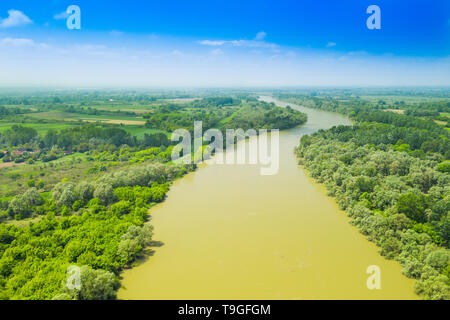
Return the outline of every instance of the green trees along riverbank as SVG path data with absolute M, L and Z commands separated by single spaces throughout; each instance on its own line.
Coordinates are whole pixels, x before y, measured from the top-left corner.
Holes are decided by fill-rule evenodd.
M 340 126 L 308 136 L 303 136 L 297 151 L 301 163 L 317 181 L 326 185 L 329 195 L 334 196 L 342 209 L 346 210 L 352 222 L 366 236 L 380 247 L 380 254 L 387 258 L 399 261 L 406 276 L 416 279 L 415 288 L 417 294 L 426 299 L 450 299 L 450 252 L 448 248 L 450 244 L 450 182 L 448 133 L 436 124 L 406 115 L 384 116 L 384 112 L 376 111 L 367 108 L 362 112 L 358 112 L 358 106 L 352 109 L 347 105 L 346 109 L 334 108 L 338 111 L 349 114 L 356 122 L 354 126 Z
M 30 211 L 37 218 L 24 227 L 4 223 L 0 224 L 0 299 L 113 299 L 119 286 L 118 277 L 120 270 L 130 265 L 151 241 L 152 227 L 144 224 L 151 204 L 163 201 L 171 181 L 185 174 L 195 167 L 156 164 L 149 165 L 106 174 L 94 182 L 82 181 L 77 184 L 62 182 L 54 187 L 50 197 L 44 198 L 33 188 L 13 199 L 9 209 L 17 214 L 23 211 Z M 73 265 L 81 266 L 81 289 L 69 289 L 65 284 L 67 269 Z
M 294 110 L 285 109 L 250 98 L 243 100 L 235 98 L 208 98 L 176 103 L 167 99 L 151 100 L 142 105 L 128 102 L 129 95 L 121 98 L 118 108 L 126 106 L 141 111 L 146 109 L 147 129 L 151 131 L 139 137 L 130 133 L 125 125 L 109 123 L 64 123 L 67 127 L 38 132 L 31 125 L 53 111 L 62 109 L 72 115 L 90 113 L 114 113 L 115 117 L 132 115 L 127 112 L 114 109 L 110 97 L 104 97 L 95 103 L 109 112 L 85 108 L 89 101 L 79 102 L 77 96 L 63 96 L 54 101 L 56 108 L 44 106 L 46 99 L 44 95 L 26 102 L 34 111 L 0 106 L 1 119 L 3 123 L 11 126 L 0 132 L 0 164 L 2 187 L 0 191 L 0 299 L 115 299 L 120 284 L 119 277 L 121 270 L 130 267 L 152 242 L 153 227 L 148 222 L 148 211 L 151 206 L 164 200 L 172 181 L 195 169 L 195 165 L 176 165 L 171 162 L 172 143 L 166 130 L 181 128 L 191 129 L 195 121 L 204 121 L 207 127 L 245 129 L 252 128 L 283 129 L 304 123 L 307 116 Z M 74 287 L 70 282 L 73 270 L 78 272 L 80 286 Z M 25 111 L 37 117 L 43 117 L 37 120 L 24 116 Z M 75 105 L 63 106 L 63 101 L 72 101 Z

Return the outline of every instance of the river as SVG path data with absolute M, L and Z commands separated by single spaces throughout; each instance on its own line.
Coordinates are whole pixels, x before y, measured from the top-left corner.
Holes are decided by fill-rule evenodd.
M 154 240 L 161 241 L 163 245 L 152 248 L 153 252 L 136 266 L 123 272 L 122 287 L 119 291 L 118 299 L 418 299 L 413 290 L 413 281 L 401 274 L 401 266 L 396 262 L 387 260 L 380 256 L 377 247 L 362 236 L 336 204 L 333 198 L 328 197 L 323 187 L 317 184 L 298 166 L 293 151 L 302 135 L 341 124 L 351 124 L 346 117 L 333 113 L 288 104 L 292 107 L 308 114 L 308 122 L 303 126 L 280 132 L 280 168 L 278 174 L 271 176 L 260 176 L 260 167 L 253 165 L 201 165 L 199 169 L 174 183 L 165 201 L 151 209 L 151 222 L 155 228 Z M 367 266 L 378 265 L 381 271 L 381 290 L 371 290 L 367 288 Z M 261 97 L 263 101 L 274 102 L 281 106 L 287 105 L 270 97 Z

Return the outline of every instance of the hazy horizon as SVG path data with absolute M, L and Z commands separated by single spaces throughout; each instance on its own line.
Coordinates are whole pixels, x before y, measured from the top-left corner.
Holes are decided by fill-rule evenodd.
M 275 3 L 264 1 L 241 4 L 235 0 L 226 3 L 201 1 L 188 4 L 181 1 L 166 3 L 145 3 L 131 1 L 125 5 L 106 1 L 48 1 L 36 3 L 20 0 L 0 2 L 0 87 L 50 86 L 115 87 L 225 87 L 372 86 L 450 86 L 450 3 L 441 0 L 426 4 L 420 1 L 376 1 L 381 9 L 381 30 L 369 30 L 366 26 L 367 8 L 372 2 L 349 0 L 331 4 L 323 1 L 302 4 L 286 0 Z M 74 3 L 81 8 L 81 30 L 69 30 L 66 25 L 66 8 Z M 171 10 L 171 5 L 179 10 Z

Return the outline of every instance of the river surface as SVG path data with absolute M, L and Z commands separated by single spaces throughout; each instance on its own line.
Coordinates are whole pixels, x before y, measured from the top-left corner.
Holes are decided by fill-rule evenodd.
M 154 240 L 162 242 L 162 246 L 152 247 L 153 253 L 141 261 L 138 266 L 123 272 L 122 287 L 119 291 L 118 299 L 418 299 L 413 290 L 413 281 L 402 275 L 400 265 L 396 262 L 386 260 L 378 254 L 378 248 L 350 225 L 345 213 L 338 208 L 333 198 L 328 197 L 323 187 L 317 184 L 298 166 L 293 151 L 302 135 L 341 124 L 350 125 L 349 119 L 337 114 L 288 104 L 292 107 L 308 114 L 308 122 L 300 127 L 280 132 L 280 168 L 278 174 L 270 176 L 260 176 L 260 166 L 206 164 L 174 183 L 165 201 L 151 209 L 151 222 L 155 228 Z M 370 265 L 379 265 L 381 272 L 381 290 L 369 290 L 366 283 L 369 276 L 366 271 Z M 282 107 L 288 105 L 269 97 L 261 97 L 264 101 L 275 102 Z

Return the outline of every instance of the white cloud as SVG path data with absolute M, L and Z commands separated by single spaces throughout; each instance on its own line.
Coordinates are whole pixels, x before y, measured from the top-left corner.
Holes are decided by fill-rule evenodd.
M 171 53 L 172 56 L 183 56 L 183 53 L 181 51 L 177 50 L 173 50 Z
M 22 26 L 32 23 L 32 20 L 28 17 L 22 12 L 18 10 L 17 10 L 12 9 L 8 11 L 8 17 L 3 19 L 0 19 L 0 28 L 6 28 Z
M 228 42 L 227 41 L 217 40 L 219 41 L 209 40 L 203 40 L 198 42 L 201 43 L 199 44 L 210 46 L 219 46 L 223 45 Z
M 47 49 L 51 47 L 46 43 L 40 42 L 35 42 L 34 40 L 27 38 L 16 38 L 6 37 L 4 38 L 0 38 L 0 47 L 3 51 L 7 52 L 8 47 L 9 48 L 14 50 L 17 49 L 22 49 L 25 51 L 30 51 L 30 49 L 36 50 L 43 49 Z
M 230 43 L 234 46 L 249 47 L 253 47 L 268 48 L 275 49 L 279 46 L 273 43 L 269 43 L 264 41 L 250 40 L 233 40 Z
M 363 56 L 368 55 L 368 52 L 367 52 L 363 50 L 358 50 L 360 51 L 352 51 L 348 52 L 348 55 L 351 56 Z
M 211 54 L 216 56 L 218 55 L 222 55 L 224 52 L 219 48 L 215 49 L 210 51 Z
M 296 57 L 296 53 L 293 51 L 291 50 L 287 52 L 286 55 L 286 56 L 290 58 L 294 58 Z
M 9 46 L 18 47 L 29 46 L 33 46 L 36 44 L 35 43 L 32 39 L 22 38 L 1 38 L 0 41 L 0 46 L 6 46 L 11 47 Z
M 265 42 L 267 41 L 255 40 L 245 40 L 242 39 L 238 40 L 203 40 L 198 42 L 199 44 L 209 46 L 226 46 L 239 47 L 262 48 L 268 48 L 277 51 L 278 45 L 273 43 Z
M 338 59 L 342 61 L 347 60 L 354 60 L 352 61 L 360 60 L 366 58 L 370 57 L 369 56 L 368 52 L 364 51 L 365 50 L 361 50 L 359 51 L 351 51 L 339 57 Z M 387 56 L 388 58 L 390 57 L 388 56 Z
M 59 20 L 66 19 L 70 16 L 69 15 L 66 11 L 56 14 L 55 13 L 53 17 L 55 20 Z
M 331 47 L 335 47 L 337 44 L 334 42 L 328 42 L 326 46 L 326 47 L 330 48 Z
M 255 37 L 255 40 L 260 41 L 264 40 L 264 38 L 265 38 L 267 34 L 263 31 L 261 31 L 257 33 Z
M 125 33 L 124 32 L 116 30 L 112 30 L 110 33 L 110 35 L 115 36 L 121 36 Z
M 61 52 L 64 52 L 69 55 L 81 55 L 97 57 L 110 58 L 116 58 L 122 55 L 120 53 L 118 50 L 112 50 L 108 47 L 104 45 L 94 44 L 76 44 L 62 49 Z

